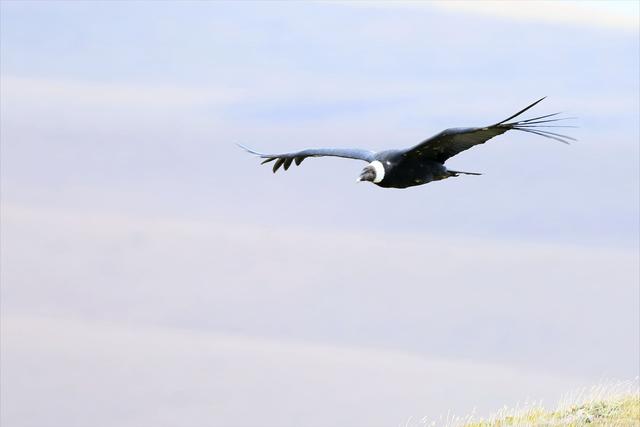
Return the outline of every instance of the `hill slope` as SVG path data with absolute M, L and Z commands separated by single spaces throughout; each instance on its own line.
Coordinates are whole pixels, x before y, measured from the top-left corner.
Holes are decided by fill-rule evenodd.
M 464 424 L 465 427 L 491 427 L 514 426 L 582 426 L 586 425 L 593 426 L 617 426 L 621 427 L 634 426 L 640 426 L 640 394 L 630 394 L 625 396 L 619 396 L 612 398 L 595 399 L 582 404 L 577 404 L 553 411 L 549 411 L 539 407 L 534 407 L 512 415 L 505 415 L 500 413 L 488 420 L 468 423 Z

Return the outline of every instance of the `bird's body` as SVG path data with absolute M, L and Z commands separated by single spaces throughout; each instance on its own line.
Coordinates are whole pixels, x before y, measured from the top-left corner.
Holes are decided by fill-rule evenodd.
M 413 147 L 406 149 L 395 149 L 376 152 L 360 149 L 340 149 L 332 148 L 308 149 L 297 152 L 278 154 L 263 154 L 241 146 L 246 150 L 265 159 L 263 163 L 275 161 L 273 168 L 274 174 L 282 165 L 286 171 L 294 161 L 298 165 L 308 157 L 317 157 L 330 156 L 361 160 L 369 162 L 362 172 L 358 181 L 370 181 L 381 187 L 388 188 L 405 188 L 444 179 L 462 174 L 479 175 L 478 173 L 456 171 L 447 169 L 444 164 L 449 158 L 476 145 L 481 144 L 494 137 L 510 130 L 518 130 L 535 134 L 566 143 L 574 138 L 541 129 L 548 127 L 571 127 L 548 125 L 564 118 L 549 118 L 560 113 L 556 113 L 525 120 L 507 123 L 512 119 L 526 111 L 544 99 L 544 97 L 510 117 L 496 124 L 484 127 L 447 129 Z
M 382 152 L 376 153 L 375 159 L 381 163 L 384 170 L 384 179 L 377 183 L 380 187 L 389 188 L 405 188 L 447 178 L 452 175 L 443 164 L 432 160 L 416 158 L 409 156 L 404 150 L 388 150 Z

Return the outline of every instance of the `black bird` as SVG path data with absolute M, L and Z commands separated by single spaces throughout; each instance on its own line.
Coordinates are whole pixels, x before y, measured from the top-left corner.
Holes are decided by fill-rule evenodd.
M 317 157 L 330 156 L 362 160 L 370 163 L 363 170 L 357 181 L 370 181 L 381 187 L 390 188 L 405 188 L 457 176 L 461 174 L 480 175 L 479 173 L 449 170 L 443 165 L 447 160 L 461 152 L 511 130 L 517 130 L 535 134 L 567 144 L 576 139 L 540 128 L 573 126 L 558 126 L 550 123 L 568 119 L 555 117 L 560 113 L 549 114 L 525 120 L 509 122 L 542 101 L 544 97 L 509 117 L 495 124 L 483 127 L 459 128 L 447 129 L 413 147 L 406 149 L 395 149 L 376 152 L 360 149 L 321 148 L 281 154 L 265 154 L 254 151 L 244 146 L 240 147 L 253 154 L 265 159 L 262 164 L 274 161 L 273 170 L 274 174 L 282 165 L 286 171 L 294 161 L 297 166 L 308 157 Z

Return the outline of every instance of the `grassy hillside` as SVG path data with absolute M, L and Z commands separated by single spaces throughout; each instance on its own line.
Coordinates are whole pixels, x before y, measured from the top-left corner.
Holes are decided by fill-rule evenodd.
M 612 398 L 606 398 L 598 400 L 592 400 L 586 403 L 574 405 L 553 411 L 546 410 L 541 407 L 530 408 L 514 415 L 498 415 L 486 421 L 472 422 L 464 424 L 465 427 L 491 427 L 514 426 L 607 426 L 640 426 L 640 394 L 631 394 L 626 396 L 619 396 Z
M 448 415 L 445 421 L 442 417 L 437 421 L 427 422 L 423 420 L 421 425 L 433 427 L 504 427 L 508 426 L 567 427 L 590 426 L 640 427 L 640 378 L 631 381 L 611 382 L 589 388 L 577 390 L 565 396 L 555 408 L 545 407 L 539 403 L 525 403 L 514 408 L 504 407 L 492 416 L 485 418 L 480 418 L 474 414 L 461 417 Z

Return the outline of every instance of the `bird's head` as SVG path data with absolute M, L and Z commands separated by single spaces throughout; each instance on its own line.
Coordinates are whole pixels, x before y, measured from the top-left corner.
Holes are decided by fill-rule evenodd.
M 369 181 L 375 183 L 381 182 L 384 178 L 385 174 L 385 170 L 383 164 L 378 160 L 372 162 L 363 169 L 357 181 L 358 182 L 365 181 Z

